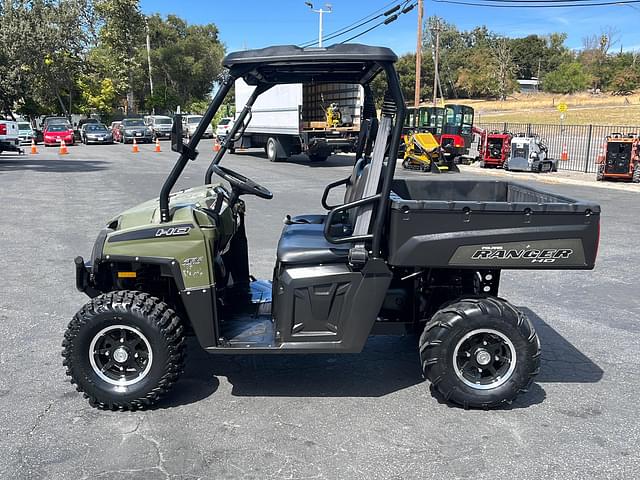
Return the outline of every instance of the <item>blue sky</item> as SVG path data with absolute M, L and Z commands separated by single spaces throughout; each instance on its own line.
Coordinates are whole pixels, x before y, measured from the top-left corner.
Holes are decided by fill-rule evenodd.
M 191 23 L 215 23 L 220 30 L 222 39 L 229 51 L 278 44 L 297 44 L 317 38 L 318 26 L 318 15 L 312 13 L 302 0 L 184 0 L 180 3 L 173 0 L 141 0 L 144 13 L 177 14 Z M 636 33 L 640 19 L 640 4 L 634 9 L 620 5 L 579 8 L 528 8 L 524 9 L 484 8 L 444 4 L 425 0 L 425 16 L 436 14 L 464 30 L 483 24 L 499 34 L 511 36 L 522 36 L 555 32 L 566 32 L 569 36 L 566 44 L 571 48 L 579 48 L 585 36 L 598 32 L 605 26 L 615 26 L 620 33 L 616 50 L 622 46 L 626 50 L 640 50 L 640 36 Z M 416 9 L 389 25 L 381 27 L 359 38 L 360 42 L 389 46 L 399 54 L 414 51 L 415 45 Z M 333 13 L 325 16 L 325 32 L 334 31 L 388 4 L 391 0 L 332 0 Z M 325 3 L 316 1 L 316 7 Z

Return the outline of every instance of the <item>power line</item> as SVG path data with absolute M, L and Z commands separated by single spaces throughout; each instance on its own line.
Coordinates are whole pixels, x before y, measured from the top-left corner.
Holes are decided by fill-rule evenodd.
M 400 13 L 395 14 L 367 29 L 345 40 L 340 42 L 341 44 L 346 43 L 367 33 L 381 26 L 390 24 L 398 18 L 401 14 L 407 13 L 415 7 L 416 3 L 408 5 L 402 9 Z
M 333 32 L 331 32 L 325 37 L 323 37 L 323 41 L 332 39 L 338 36 L 345 34 L 371 22 L 387 13 L 387 9 L 395 11 L 400 8 L 402 3 L 406 4 L 410 0 L 395 0 L 386 4 L 377 10 L 356 21 Z M 307 41 L 299 45 L 302 47 L 306 47 L 317 44 L 317 39 L 312 41 Z
M 524 0 L 503 0 L 511 4 L 501 4 L 475 3 L 458 0 L 432 0 L 436 3 L 441 3 L 462 5 L 480 7 L 497 8 L 568 8 L 589 7 L 613 5 L 623 5 L 640 3 L 640 0 L 610 1 L 598 1 L 591 3 L 581 3 L 587 0 L 564 0 L 564 4 L 551 3 L 553 0 L 531 0 L 531 3 Z M 478 0 L 479 2 L 488 0 Z M 555 0 L 556 1 L 563 1 L 561 0 Z

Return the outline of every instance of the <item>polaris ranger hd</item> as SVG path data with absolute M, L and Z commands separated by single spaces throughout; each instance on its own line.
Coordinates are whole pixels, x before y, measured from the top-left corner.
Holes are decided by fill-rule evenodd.
M 134 409 L 150 406 L 173 387 L 183 369 L 186 334 L 194 334 L 203 349 L 214 354 L 360 353 L 370 334 L 421 334 L 416 344 L 424 374 L 445 399 L 460 406 L 488 408 L 512 401 L 518 393 L 526 391 L 540 367 L 540 345 L 532 324 L 520 311 L 498 295 L 501 269 L 593 269 L 598 243 L 600 206 L 550 194 L 507 181 L 420 178 L 393 179 L 406 109 L 394 63 L 398 57 L 387 48 L 348 44 L 319 49 L 280 46 L 232 53 L 223 60 L 228 73 L 188 145 L 182 142 L 180 118 L 175 120 L 171 146 L 181 154 L 156 199 L 127 210 L 108 221 L 96 240 L 89 262 L 75 258 L 77 288 L 92 298 L 70 321 L 63 343 L 63 356 L 68 375 L 94 406 L 112 409 Z M 327 186 L 321 201 L 328 214 L 288 217 L 278 245 L 272 281 L 254 280 L 249 271 L 243 195 L 254 195 L 269 201 L 273 195 L 266 187 L 220 164 L 227 150 L 247 126 L 255 99 L 274 86 L 285 83 L 346 83 L 363 85 L 366 97 L 352 175 Z M 197 144 L 237 78 L 255 87 L 208 169 L 203 186 L 170 193 L 187 164 L 197 156 Z M 378 74 L 386 77 L 387 93 L 378 120 L 371 85 Z M 330 190 L 345 187 L 344 204 L 327 204 Z M 226 183 L 212 182 L 214 174 Z

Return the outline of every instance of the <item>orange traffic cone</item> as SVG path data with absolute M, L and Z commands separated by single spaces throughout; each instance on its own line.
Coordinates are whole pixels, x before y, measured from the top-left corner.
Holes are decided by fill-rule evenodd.
M 59 152 L 60 155 L 64 155 L 68 154 L 68 150 L 66 144 L 64 140 L 61 140 Z
M 221 147 L 221 146 L 217 138 L 216 138 L 214 142 L 213 149 L 214 152 L 216 152 L 220 151 Z
M 132 147 L 132 153 L 139 153 L 139 147 L 138 147 L 136 139 L 134 137 Z
M 37 147 L 35 143 L 35 141 L 32 137 L 31 148 L 31 154 L 37 154 L 38 152 Z
M 566 145 L 563 145 L 563 149 L 561 155 L 561 160 L 563 161 L 567 161 L 568 159 L 568 153 Z
M 157 138 L 156 141 L 155 146 L 155 150 L 153 150 L 157 153 L 159 153 L 161 152 L 161 148 L 159 138 Z

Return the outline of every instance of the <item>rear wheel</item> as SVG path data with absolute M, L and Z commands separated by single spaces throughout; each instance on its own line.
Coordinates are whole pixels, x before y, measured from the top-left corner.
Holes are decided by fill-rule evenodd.
M 636 163 L 633 171 L 632 182 L 635 183 L 640 183 L 640 163 Z
M 601 163 L 598 167 L 598 169 L 596 175 L 596 180 L 598 181 L 602 181 L 604 177 L 604 165 L 602 164 Z
M 273 138 L 270 137 L 267 141 L 265 148 L 266 153 L 269 160 L 269 161 L 274 162 L 278 161 L 277 152 L 277 140 Z
M 433 386 L 447 401 L 469 408 L 488 408 L 511 402 L 520 392 L 526 392 L 539 370 L 540 356 L 540 345 L 536 332 L 527 317 L 505 300 L 490 297 L 461 299 L 439 310 L 427 324 L 420 340 L 420 355 L 424 376 L 430 380 Z
M 150 406 L 170 390 L 182 372 L 184 353 L 184 334 L 180 319 L 168 305 L 146 293 L 127 291 L 118 291 L 101 295 L 91 300 L 74 316 L 67 329 L 63 343 L 63 362 L 72 381 L 94 407 L 117 410 L 133 410 Z

